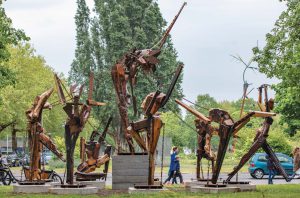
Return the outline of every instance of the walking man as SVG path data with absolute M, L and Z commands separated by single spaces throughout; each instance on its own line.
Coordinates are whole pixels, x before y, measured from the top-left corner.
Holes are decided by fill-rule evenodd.
M 268 184 L 273 184 L 273 178 L 275 177 L 276 173 L 276 167 L 274 165 L 273 161 L 267 153 L 266 157 L 267 161 L 267 167 L 269 171 Z

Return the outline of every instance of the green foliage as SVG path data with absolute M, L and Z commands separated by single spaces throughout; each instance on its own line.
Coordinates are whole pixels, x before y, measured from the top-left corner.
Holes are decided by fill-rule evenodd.
M 69 73 L 69 79 L 70 81 L 82 84 L 88 83 L 86 77 L 88 77 L 91 69 L 94 66 L 92 56 L 92 48 L 89 33 L 89 27 L 90 29 L 89 21 L 90 23 L 89 15 L 90 13 L 85 1 L 86 0 L 77 0 L 77 2 L 78 8 L 75 16 L 76 32 L 76 45 L 77 47 L 75 51 L 75 58 L 72 63 L 71 65 L 71 69 Z
M 300 128 L 300 54 L 300 44 L 299 40 L 300 30 L 299 22 L 300 18 L 300 1 L 290 0 L 284 0 L 287 5 L 287 10 L 283 11 L 271 32 L 266 35 L 266 46 L 262 49 L 257 47 L 253 49 L 255 60 L 258 64 L 260 71 L 264 73 L 269 77 L 276 77 L 282 81 L 275 86 L 274 86 L 276 93 L 276 103 L 277 101 L 276 111 L 282 114 L 282 121 L 287 123 L 289 127 L 287 131 L 290 135 L 294 135 Z
M 13 72 L 9 70 L 7 66 L 5 66 L 5 62 L 9 60 L 10 56 L 9 50 L 8 49 L 9 45 L 15 45 L 19 43 L 20 41 L 24 40 L 28 40 L 29 38 L 25 36 L 25 34 L 22 30 L 18 30 L 12 27 L 12 23 L 11 19 L 6 16 L 5 10 L 2 6 L 4 0 L 0 0 L 0 89 L 8 85 L 14 84 L 16 79 L 15 80 L 15 76 Z
M 173 139 L 172 140 L 173 145 L 175 145 L 181 147 L 187 147 L 194 146 L 189 144 L 188 144 L 190 140 L 190 137 L 193 136 L 192 134 L 194 134 L 194 138 L 196 137 L 196 132 L 186 127 L 182 122 L 174 113 L 170 112 L 166 112 L 161 115 L 162 119 L 165 124 L 165 134 Z
M 36 96 L 41 94 L 45 91 L 54 86 L 53 71 L 50 67 L 46 65 L 44 60 L 42 57 L 35 55 L 34 51 L 29 44 L 21 45 L 8 48 L 12 58 L 7 63 L 8 68 L 16 74 L 16 84 L 13 86 L 7 86 L 1 90 L 0 96 L 2 99 L 2 104 L 0 107 L 0 111 L 6 113 L 3 113 L 0 119 L 0 123 L 8 123 L 12 121 L 16 121 L 16 128 L 20 129 L 22 133 L 26 131 L 27 120 L 25 115 L 25 111 L 30 108 Z M 65 115 L 61 108 L 54 106 L 52 110 L 45 110 L 43 114 L 43 123 L 47 131 L 53 135 L 62 135 L 64 130 L 63 123 L 64 125 Z M 49 100 L 50 103 L 58 100 L 57 94 L 53 93 Z
M 55 136 L 53 139 L 59 151 L 63 152 L 61 153 L 66 153 L 65 141 L 63 137 L 59 136 Z M 79 159 L 80 157 L 80 141 L 77 141 L 76 144 L 76 148 L 77 148 L 79 149 L 75 149 L 74 152 L 74 159 Z M 53 158 L 56 159 L 58 158 Z

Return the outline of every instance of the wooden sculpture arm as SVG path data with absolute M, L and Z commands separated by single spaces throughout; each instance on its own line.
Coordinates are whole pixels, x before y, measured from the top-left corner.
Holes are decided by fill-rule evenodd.
M 65 105 L 66 103 L 66 98 L 64 94 L 62 85 L 61 81 L 56 73 L 55 75 L 54 73 L 54 79 L 57 93 L 61 104 Z
M 95 101 L 91 99 L 88 99 L 87 101 L 87 105 L 92 106 L 102 106 L 106 105 L 106 103 L 100 102 Z
M 254 111 L 254 117 L 260 117 L 265 118 L 273 116 L 276 116 L 276 113 L 268 112 L 258 111 Z
M 263 86 L 261 86 L 258 88 L 259 94 L 258 95 L 258 99 L 257 103 L 261 111 L 265 112 L 266 110 L 266 109 L 262 102 L 262 92 Z
M 104 164 L 107 165 L 104 169 L 104 172 L 107 173 L 108 167 L 108 164 L 110 160 L 111 150 L 111 146 L 109 145 L 105 148 L 104 155 L 96 158 L 88 159 L 84 162 L 80 164 L 77 168 L 77 169 L 79 172 L 88 173 L 95 171 L 95 169 L 100 167 Z M 98 150 L 100 149 L 99 147 Z
M 45 108 L 50 107 L 50 104 L 48 103 L 47 102 L 48 99 L 53 92 L 54 89 L 52 88 L 50 89 L 38 96 L 36 98 L 34 102 L 34 106 L 31 110 L 33 111 L 26 111 L 30 113 L 28 115 L 31 119 L 38 120 L 41 113 L 41 111 Z
M 62 153 L 59 151 L 54 143 L 50 138 L 50 137 L 45 134 L 45 133 L 41 133 L 39 134 L 40 142 L 46 147 L 60 159 L 64 162 L 65 162 L 65 160 Z
M 86 143 L 85 138 L 81 137 L 80 140 L 80 156 L 81 162 L 82 164 L 85 160 L 85 145 Z
M 258 117 L 265 118 L 277 115 L 275 113 L 267 112 L 257 111 L 253 111 L 251 112 L 250 112 L 244 116 L 239 120 L 236 122 L 235 123 L 235 127 L 233 135 L 236 136 L 236 135 L 240 129 L 246 125 L 250 120 L 251 117 Z
M 187 105 L 177 99 L 175 99 L 175 102 L 187 110 L 199 119 L 205 122 L 206 123 L 210 123 L 211 121 L 211 120 L 199 112 L 194 109 L 193 109 Z
M 129 126 L 127 129 L 127 130 L 130 134 L 132 138 L 133 137 L 137 143 L 142 149 L 146 151 L 148 150 L 146 145 L 144 141 L 137 131 L 134 130 L 132 126 Z

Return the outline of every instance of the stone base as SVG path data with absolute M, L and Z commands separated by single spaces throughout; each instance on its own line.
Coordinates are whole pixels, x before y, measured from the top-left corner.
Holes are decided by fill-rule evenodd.
M 48 184 L 52 185 L 50 186 L 53 187 L 60 186 L 62 184 L 59 182 L 52 182 Z
M 13 186 L 13 192 L 16 193 L 34 194 L 39 193 L 48 193 L 50 188 L 51 188 L 51 185 L 50 184 L 38 185 L 21 185 L 17 184 Z
M 101 190 L 105 189 L 105 181 L 80 181 L 79 183 L 87 186 L 88 187 L 95 187 L 99 189 L 97 190 Z
M 228 187 L 237 187 L 239 188 L 239 192 L 252 191 L 256 191 L 256 185 L 248 184 L 227 184 Z
M 98 190 L 99 189 L 95 187 L 91 187 L 75 188 L 69 188 L 53 187 L 55 188 L 50 188 L 49 191 L 50 193 L 55 194 L 77 194 L 82 195 L 93 194 L 97 194 Z
M 148 183 L 149 158 L 148 155 L 144 155 L 134 154 L 136 155 L 126 154 L 127 155 L 122 154 L 122 155 L 113 156 L 112 159 L 112 189 L 115 190 L 128 190 L 128 188 L 134 186 L 135 184 L 139 185 Z
M 146 194 L 157 193 L 165 191 L 167 191 L 167 189 L 166 188 L 156 189 L 137 189 L 133 187 L 129 187 L 128 189 L 128 193 L 131 194 Z
M 191 188 L 193 186 L 203 186 L 208 183 L 206 182 L 208 181 L 201 181 L 194 180 L 186 182 L 185 183 L 185 188 Z
M 235 192 L 239 192 L 240 189 L 237 187 L 228 187 L 230 186 L 224 187 L 218 187 L 220 188 L 212 187 L 206 187 L 202 185 L 203 186 L 191 186 L 190 188 L 190 192 L 199 192 L 213 194 L 224 192 L 229 192 L 233 193 Z

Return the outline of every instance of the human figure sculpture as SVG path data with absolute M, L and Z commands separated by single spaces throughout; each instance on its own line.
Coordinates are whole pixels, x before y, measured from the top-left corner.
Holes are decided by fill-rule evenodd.
M 111 154 L 111 146 L 107 144 L 105 151 L 104 150 L 104 155 L 100 156 L 99 155 L 101 145 L 105 145 L 105 139 L 108 128 L 112 120 L 112 117 L 110 117 L 106 126 L 104 130 L 101 135 L 98 131 L 93 131 L 88 142 L 82 137 L 80 139 L 80 155 L 81 163 L 78 165 L 76 175 L 76 179 L 79 180 L 87 180 L 102 179 L 106 179 L 107 175 L 109 162 Z M 105 163 L 105 167 L 103 171 L 103 174 L 93 173 L 94 172 L 96 168 L 100 168 Z M 95 139 L 99 134 L 99 137 L 97 141 Z
M 65 134 L 66 158 L 67 161 L 66 166 L 66 183 L 69 185 L 73 185 L 74 181 L 73 177 L 74 173 L 73 166 L 74 168 L 74 152 L 77 140 L 84 127 L 87 122 L 92 110 L 92 106 L 102 106 L 106 104 L 98 102 L 92 100 L 93 82 L 94 78 L 93 77 L 93 73 L 91 73 L 89 86 L 88 97 L 86 103 L 79 102 L 82 95 L 83 90 L 83 86 L 79 87 L 75 85 L 70 87 L 70 93 L 66 90 L 62 82 L 55 73 L 55 80 L 60 101 L 64 105 L 63 109 L 67 115 L 67 119 L 65 125 Z M 71 102 L 67 102 L 64 91 L 69 95 Z
M 256 135 L 251 146 L 249 150 L 246 154 L 244 154 L 239 163 L 234 169 L 233 171 L 228 174 L 228 179 L 227 177 L 226 182 L 229 182 L 234 175 L 239 171 L 256 152 L 259 148 L 262 148 L 273 162 L 276 170 L 284 177 L 287 182 L 291 181 L 290 180 L 290 179 L 285 171 L 281 165 L 279 161 L 271 147 L 267 142 L 267 138 L 269 134 L 269 129 L 273 122 L 272 116 L 275 116 L 276 114 L 271 115 L 270 113 L 274 106 L 274 101 L 272 98 L 268 99 L 268 95 L 267 91 L 268 85 L 264 84 L 263 85 L 259 87 L 259 90 L 258 105 L 262 112 L 267 113 L 269 113 L 270 115 L 264 118 L 264 121 L 262 125 L 257 131 Z M 264 92 L 264 103 L 262 102 L 263 94 L 263 90 Z
M 251 117 L 263 117 L 263 118 L 272 116 L 276 115 L 274 113 L 255 111 L 250 112 L 237 121 L 234 121 L 228 112 L 224 110 L 220 109 L 210 109 L 208 117 L 204 115 L 192 108 L 186 105 L 177 99 L 176 102 L 197 117 L 195 124 L 197 129 L 198 135 L 198 144 L 197 167 L 197 178 L 201 177 L 200 176 L 200 162 L 203 157 L 211 161 L 212 161 L 213 167 L 211 182 L 216 185 L 218 179 L 223 162 L 228 146 L 231 137 L 239 131 L 245 124 L 249 122 Z M 218 151 L 216 158 L 211 150 L 211 138 L 213 134 L 219 135 L 220 141 L 219 139 Z M 213 122 L 219 124 L 218 128 L 214 127 L 211 125 Z
M 159 62 L 158 57 L 161 52 L 161 50 L 167 39 L 169 35 L 172 28 L 186 3 L 184 3 L 172 22 L 161 39 L 158 44 L 158 49 L 147 49 L 139 50 L 135 49 L 127 53 L 113 66 L 111 70 L 111 74 L 117 98 L 118 107 L 122 125 L 123 131 L 122 131 L 125 138 L 129 147 L 129 150 L 133 155 L 135 151 L 133 140 L 137 141 L 139 146 L 142 146 L 139 142 L 139 135 L 135 131 L 131 131 L 131 132 L 127 130 L 130 125 L 128 114 L 128 108 L 132 100 L 135 115 L 137 111 L 136 103 L 136 99 L 134 95 L 134 87 L 136 83 L 136 77 L 138 70 L 142 70 L 145 73 L 153 72 L 156 70 L 156 66 Z M 129 84 L 131 91 L 131 95 L 128 93 L 127 84 Z M 144 150 L 145 148 L 140 147 Z
M 42 127 L 42 114 L 44 109 L 50 109 L 53 107 L 47 101 L 53 92 L 53 87 L 40 95 L 35 97 L 32 107 L 26 111 L 26 116 L 28 121 L 27 124 L 28 140 L 29 144 L 30 156 L 30 164 L 29 168 L 24 169 L 26 180 L 29 180 L 31 182 L 35 180 L 43 180 L 48 178 L 48 174 L 41 170 L 41 154 L 44 146 L 48 148 L 52 152 L 60 159 L 63 161 L 65 161 L 63 154 L 59 151 L 54 143 L 47 134 L 46 130 Z

